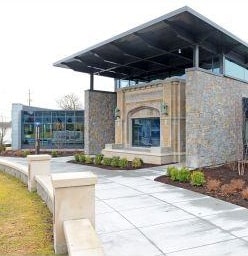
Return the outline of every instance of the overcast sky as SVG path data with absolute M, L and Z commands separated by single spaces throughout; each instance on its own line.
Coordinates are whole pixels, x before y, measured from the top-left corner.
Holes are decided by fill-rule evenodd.
M 11 103 L 17 103 L 28 104 L 28 91 L 31 91 L 31 105 L 49 108 L 58 108 L 56 100 L 69 93 L 73 92 L 81 98 L 83 104 L 84 90 L 89 89 L 89 75 L 61 68 L 53 67 L 53 63 L 61 59 L 120 33 L 186 5 L 192 8 L 248 43 L 247 27 L 248 23 L 248 0 L 242 0 L 229 1 L 221 0 L 105 0 L 0 0 L 0 110 L 0 114 L 9 118 L 11 114 Z M 101 90 L 113 90 L 113 83 L 112 79 L 95 78 L 95 88 Z

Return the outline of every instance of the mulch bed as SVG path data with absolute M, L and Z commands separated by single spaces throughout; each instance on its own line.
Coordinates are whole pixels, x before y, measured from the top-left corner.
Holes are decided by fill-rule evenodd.
M 24 149 L 22 150 L 8 150 L 0 152 L 0 156 L 15 157 L 27 157 L 23 154 L 25 151 L 29 151 L 30 154 L 35 154 L 35 151 L 33 150 Z M 54 149 L 53 151 L 55 151 L 59 154 L 57 155 L 58 157 L 71 156 L 75 154 L 75 153 L 79 153 L 79 151 L 68 151 L 58 150 Z M 41 149 L 40 154 L 52 154 L 52 151 L 50 150 L 42 150 Z M 82 150 L 81 152 L 83 152 Z
M 224 196 L 220 191 L 213 192 L 209 192 L 206 187 L 206 183 L 205 185 L 201 187 L 197 187 L 193 186 L 189 183 L 184 183 L 176 181 L 172 181 L 168 176 L 162 175 L 164 176 L 157 177 L 155 180 L 159 182 L 183 188 L 203 194 L 217 198 L 243 207 L 248 208 L 248 200 L 244 200 L 241 196 L 240 192 L 238 192 L 233 195 L 228 196 Z M 228 184 L 229 184 L 232 179 L 241 179 L 245 181 L 245 183 L 244 188 L 248 187 L 248 169 L 247 167 L 245 173 L 242 177 L 238 175 L 238 171 L 234 171 L 227 165 L 223 165 L 221 166 L 209 168 L 205 168 L 201 169 L 204 173 L 206 180 L 212 179 L 216 179 L 221 181 L 221 185 Z
M 115 167 L 104 165 L 89 164 L 83 163 L 78 162 L 74 160 L 70 160 L 67 162 L 81 165 L 84 165 L 96 167 L 109 170 L 121 170 L 121 168 L 119 167 Z M 161 165 L 151 164 L 145 163 L 144 162 L 142 166 L 137 168 L 133 168 L 131 165 L 131 163 L 130 161 L 128 167 L 122 169 L 125 170 L 133 170 L 146 168 L 150 168 L 158 166 L 162 166 Z

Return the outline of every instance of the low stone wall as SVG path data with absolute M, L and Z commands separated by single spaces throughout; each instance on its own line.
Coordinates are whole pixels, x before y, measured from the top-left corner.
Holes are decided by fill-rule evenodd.
M 41 176 L 37 175 L 35 178 L 37 183 L 37 193 L 42 199 L 46 204 L 51 213 L 53 213 L 54 197 L 53 189 L 52 185 L 51 178 L 50 176 Z
M 0 170 L 9 174 L 21 180 L 24 184 L 28 184 L 28 168 L 26 166 L 19 164 L 13 163 L 7 160 L 2 160 L 1 158 L 0 163 Z
M 0 170 L 16 177 L 28 185 L 28 191 L 36 191 L 45 202 L 48 208 L 53 215 L 54 249 L 56 254 L 64 254 L 68 252 L 70 256 L 79 255 L 79 251 L 83 253 L 83 255 L 102 256 L 104 255 L 103 249 L 100 241 L 94 229 L 95 223 L 95 185 L 97 178 L 93 173 L 89 172 L 58 173 L 50 175 L 50 156 L 46 155 L 27 156 L 28 163 L 28 167 L 5 160 L 0 160 Z M 80 223 L 80 227 L 84 228 L 83 230 L 78 229 L 78 225 L 73 225 L 76 223 Z M 80 236 L 80 240 L 76 239 Z M 86 246 L 82 248 L 82 244 Z

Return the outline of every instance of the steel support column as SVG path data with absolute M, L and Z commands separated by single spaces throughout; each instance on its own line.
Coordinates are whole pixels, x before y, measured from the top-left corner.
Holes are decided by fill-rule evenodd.
M 220 74 L 225 74 L 225 56 L 223 53 L 219 55 L 220 69 Z
M 199 45 L 194 45 L 193 52 L 193 63 L 194 67 L 198 68 L 199 66 Z
M 94 74 L 91 73 L 90 76 L 90 90 L 93 91 L 94 89 Z

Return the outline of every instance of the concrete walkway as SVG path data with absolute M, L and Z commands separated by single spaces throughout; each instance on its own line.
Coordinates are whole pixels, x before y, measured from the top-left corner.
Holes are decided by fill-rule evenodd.
M 96 229 L 105 249 L 106 256 L 160 256 L 164 255 L 175 256 L 238 256 L 244 256 L 248 255 L 248 210 L 232 204 L 190 191 L 153 181 L 154 178 L 164 173 L 161 167 L 157 168 L 136 170 L 137 171 L 113 171 L 66 163 L 69 158 L 57 158 L 52 160 L 51 168 L 53 172 L 92 171 L 98 175 L 98 183 L 96 186 Z M 19 163 L 26 164 L 26 160 L 14 158 L 12 160 Z

